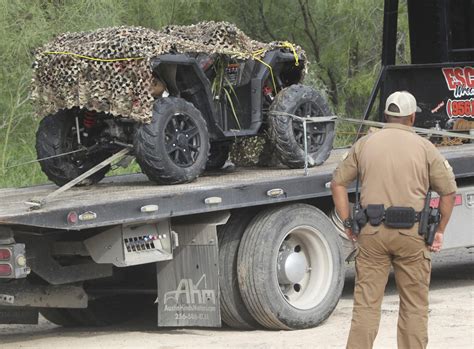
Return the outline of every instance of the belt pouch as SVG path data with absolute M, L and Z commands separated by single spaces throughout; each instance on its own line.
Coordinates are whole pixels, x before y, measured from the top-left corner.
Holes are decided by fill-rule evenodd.
M 380 225 L 384 218 L 384 206 L 383 204 L 380 204 L 376 205 L 367 205 L 366 212 L 369 221 L 372 226 L 376 226 Z
M 412 227 L 416 221 L 416 214 L 415 210 L 411 207 L 399 207 L 393 206 L 388 208 L 385 212 L 385 225 L 390 228 L 407 229 Z
M 359 209 L 361 210 L 356 210 L 356 211 L 353 218 L 358 224 L 360 227 L 360 228 L 364 227 L 367 223 L 367 217 L 366 213 L 364 209 Z

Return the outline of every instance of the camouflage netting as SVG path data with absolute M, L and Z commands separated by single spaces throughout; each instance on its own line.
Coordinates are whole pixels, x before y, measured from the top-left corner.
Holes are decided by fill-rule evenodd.
M 195 25 L 185 26 L 168 26 L 159 31 L 138 27 L 118 27 L 99 29 L 91 32 L 65 33 L 38 49 L 35 58 L 32 86 L 32 95 L 37 113 L 41 117 L 62 109 L 78 107 L 130 118 L 140 122 L 148 122 L 151 117 L 152 104 L 154 99 L 150 91 L 152 76 L 150 65 L 151 58 L 166 53 L 192 53 L 223 54 L 244 59 L 250 58 L 258 50 L 260 58 L 266 51 L 280 46 L 277 42 L 268 44 L 255 41 L 248 37 L 234 25 L 226 22 L 203 22 Z M 305 55 L 300 47 L 295 46 L 298 53 Z
M 230 154 L 230 159 L 235 165 L 243 167 L 253 167 L 257 166 L 266 167 L 274 167 L 279 165 L 279 161 L 274 150 L 274 147 L 266 134 L 260 136 L 248 137 L 237 139 L 233 145 Z

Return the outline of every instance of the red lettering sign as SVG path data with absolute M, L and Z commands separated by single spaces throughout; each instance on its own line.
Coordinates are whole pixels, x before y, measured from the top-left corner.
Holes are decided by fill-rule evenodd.
M 474 117 L 474 67 L 454 67 L 442 68 L 442 71 L 449 90 L 453 92 L 454 99 L 449 99 L 446 103 L 446 110 L 447 114 L 450 118 L 455 117 Z

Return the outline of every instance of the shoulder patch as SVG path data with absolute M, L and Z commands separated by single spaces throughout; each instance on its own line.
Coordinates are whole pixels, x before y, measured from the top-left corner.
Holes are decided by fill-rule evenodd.
M 452 170 L 452 168 L 447 159 L 446 161 L 445 159 L 444 164 L 446 168 L 446 169 L 451 170 Z
M 348 157 L 349 153 L 349 151 L 346 151 L 342 156 L 342 161 L 343 161 Z

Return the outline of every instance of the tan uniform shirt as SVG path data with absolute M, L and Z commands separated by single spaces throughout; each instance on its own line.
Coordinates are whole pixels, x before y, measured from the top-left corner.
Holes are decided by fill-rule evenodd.
M 417 211 L 422 210 L 429 186 L 441 196 L 455 192 L 457 188 L 451 166 L 431 142 L 417 135 L 411 127 L 399 124 L 389 123 L 380 131 L 367 135 L 356 142 L 350 150 L 347 156 L 339 165 L 333 175 L 333 180 L 338 184 L 347 186 L 356 179 L 358 170 L 360 174 L 361 206 L 365 207 L 369 204 L 384 204 L 385 208 L 392 206 L 412 207 Z

